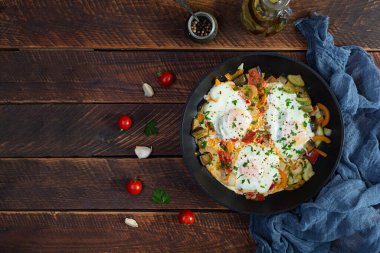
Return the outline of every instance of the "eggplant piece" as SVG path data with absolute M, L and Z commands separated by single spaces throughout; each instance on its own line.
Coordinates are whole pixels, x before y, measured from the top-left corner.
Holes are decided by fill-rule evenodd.
M 240 86 L 240 87 L 247 84 L 247 80 L 244 74 L 242 75 L 241 75 L 232 81 L 234 82 L 236 86 Z
M 194 118 L 192 122 L 192 130 L 194 130 L 199 127 L 200 127 L 200 123 L 198 119 L 196 118 Z
M 290 82 L 294 85 L 297 86 L 301 86 L 301 87 L 305 85 L 305 84 L 301 76 L 302 75 L 288 75 L 287 77 L 289 81 Z
M 192 134 L 195 139 L 197 140 L 202 138 L 208 135 L 208 130 L 202 127 L 198 127 L 194 129 L 193 129 L 191 134 Z
M 202 111 L 202 107 L 208 102 L 204 99 L 202 99 L 202 101 L 198 104 L 197 109 L 198 111 Z
M 285 84 L 287 81 L 286 77 L 282 76 L 281 75 L 278 79 L 278 81 L 282 83 L 283 84 Z
M 309 152 L 310 152 L 316 147 L 315 143 L 311 140 L 307 141 L 309 142 L 306 142 L 304 146 L 308 153 Z
M 266 81 L 269 83 L 277 82 L 279 80 L 273 76 L 270 76 Z
M 203 154 L 200 156 L 200 160 L 203 166 L 205 166 L 209 164 L 212 160 L 212 155 L 209 153 L 204 153 L 206 154 Z

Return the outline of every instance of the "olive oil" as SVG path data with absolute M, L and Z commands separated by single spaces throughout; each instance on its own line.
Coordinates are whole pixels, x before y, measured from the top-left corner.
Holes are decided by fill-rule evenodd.
M 255 34 L 261 34 L 267 36 L 273 35 L 283 29 L 287 23 L 290 16 L 292 12 L 289 6 L 290 0 L 243 0 L 241 16 L 241 20 L 245 27 L 250 31 Z

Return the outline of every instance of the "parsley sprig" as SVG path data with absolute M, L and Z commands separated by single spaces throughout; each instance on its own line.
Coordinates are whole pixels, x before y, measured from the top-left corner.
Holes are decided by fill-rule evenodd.
M 169 194 L 164 191 L 160 189 L 155 189 L 152 194 L 152 199 L 153 203 L 158 204 L 169 204 L 170 200 L 170 198 Z
M 150 120 L 152 121 L 149 121 L 146 125 L 144 129 L 144 134 L 147 136 L 153 135 L 157 135 L 158 133 L 157 122 L 154 120 Z

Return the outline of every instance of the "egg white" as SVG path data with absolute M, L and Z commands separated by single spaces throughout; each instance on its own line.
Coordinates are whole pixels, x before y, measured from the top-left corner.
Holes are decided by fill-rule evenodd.
M 279 158 L 272 149 L 259 145 L 249 144 L 244 147 L 240 152 L 234 168 L 234 173 L 236 173 L 236 181 L 235 188 L 244 192 L 252 192 L 256 191 L 260 193 L 264 193 L 268 192 L 273 182 L 278 181 L 280 177 L 278 171 L 280 162 Z
M 266 120 L 270 130 L 272 140 L 279 151 L 286 159 L 295 160 L 300 157 L 304 150 L 304 144 L 314 136 L 310 124 L 310 117 L 308 113 L 306 113 L 300 109 L 301 106 L 296 99 L 296 94 L 288 93 L 282 89 L 283 85 L 282 83 L 274 83 L 269 93 L 267 100 L 268 104 L 268 108 L 266 112 Z
M 218 138 L 223 139 L 242 138 L 245 134 L 247 129 L 252 121 L 252 117 L 248 110 L 248 105 L 244 99 L 240 96 L 239 92 L 233 89 L 234 83 L 232 82 L 224 82 L 212 88 L 206 97 L 209 102 L 204 106 L 203 111 L 206 119 L 214 125 Z

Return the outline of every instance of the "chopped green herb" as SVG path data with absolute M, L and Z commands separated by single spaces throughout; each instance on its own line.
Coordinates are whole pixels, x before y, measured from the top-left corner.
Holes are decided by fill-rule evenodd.
M 212 118 L 209 118 L 209 115 L 210 111 L 206 111 L 205 113 L 204 111 L 204 115 L 207 120 L 210 120 Z
M 144 130 L 144 134 L 147 136 L 153 135 L 157 135 L 158 133 L 157 122 L 154 120 L 152 120 L 148 122 L 145 126 Z
M 249 185 L 250 183 L 250 179 L 247 179 L 248 183 Z
M 243 163 L 243 167 L 246 167 L 248 165 L 248 161 Z
M 237 104 L 237 100 L 233 100 L 232 102 L 235 106 Z
M 152 194 L 152 199 L 153 203 L 158 204 L 168 204 L 170 201 L 169 194 L 164 191 L 160 189 L 155 189 Z
M 243 185 L 245 183 L 245 179 L 244 179 L 241 181 Z
M 298 124 L 296 122 L 295 127 L 295 129 L 298 130 Z
M 207 141 L 205 140 L 204 139 L 201 143 L 201 148 L 204 149 L 205 149 L 207 145 Z
M 286 106 L 288 107 L 290 104 L 291 103 L 291 99 L 287 98 L 286 101 Z
M 232 123 L 232 128 L 235 128 L 236 126 L 235 122 Z
M 304 121 L 303 124 L 304 127 L 307 127 L 307 122 Z

